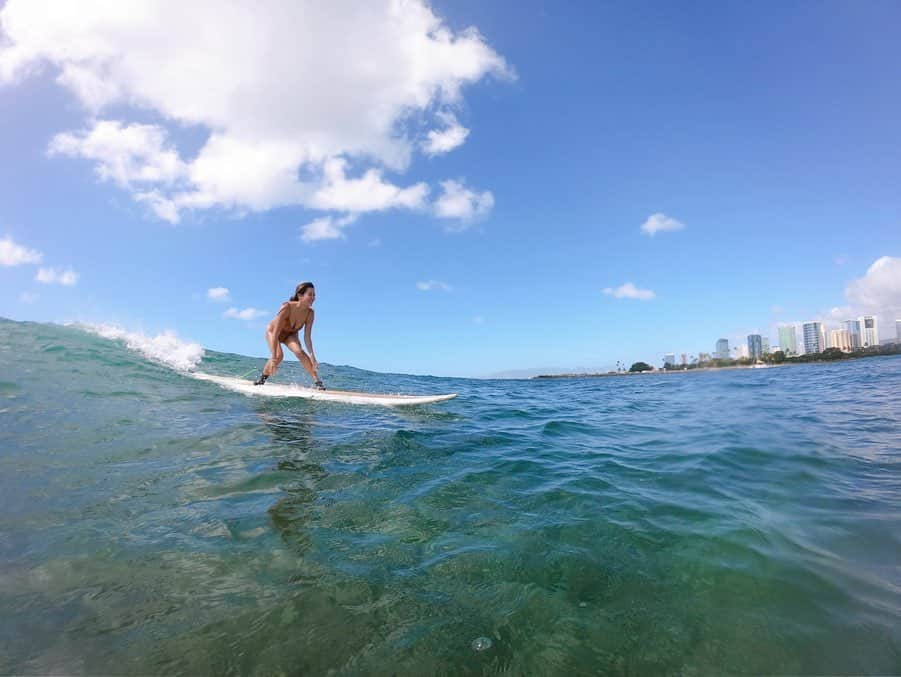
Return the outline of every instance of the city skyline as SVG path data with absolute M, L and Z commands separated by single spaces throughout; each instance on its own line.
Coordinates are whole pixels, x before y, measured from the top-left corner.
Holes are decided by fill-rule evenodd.
M 878 315 L 865 315 L 855 319 L 836 320 L 831 323 L 819 320 L 783 323 L 777 326 L 777 340 L 772 344 L 768 336 L 757 333 L 748 334 L 743 342 L 731 347 L 728 338 L 717 339 L 712 352 L 702 351 L 681 354 L 683 359 L 697 355 L 697 362 L 705 361 L 703 356 L 725 359 L 738 359 L 743 358 L 756 359 L 780 350 L 787 355 L 799 356 L 810 353 L 818 353 L 829 348 L 838 348 L 846 352 L 858 349 L 901 342 L 901 319 L 894 320 L 895 332 L 894 336 L 884 337 L 879 332 Z M 663 363 L 681 364 L 673 359 L 677 352 L 663 352 Z M 871 323 L 863 330 L 859 328 L 867 322 Z M 871 341 L 874 336 L 880 336 L 877 342 Z M 858 326 L 857 331 L 852 330 L 850 326 Z M 861 338 L 863 331 L 870 333 Z M 731 351 L 736 351 L 734 357 Z

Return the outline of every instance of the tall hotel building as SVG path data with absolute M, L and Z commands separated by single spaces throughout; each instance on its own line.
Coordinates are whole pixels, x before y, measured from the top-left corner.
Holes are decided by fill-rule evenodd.
M 716 358 L 724 360 L 730 358 L 729 342 L 727 338 L 722 338 L 717 341 L 716 346 L 715 354 Z
M 896 319 L 896 339 L 900 344 L 901 342 L 901 319 Z
M 804 349 L 806 354 L 819 353 L 826 349 L 825 335 L 822 323 L 817 321 L 803 323 L 802 329 Z
M 851 342 L 851 346 L 853 350 L 859 349 L 861 346 L 861 334 L 860 329 L 861 325 L 859 320 L 846 320 L 841 323 L 843 329 L 847 330 L 849 333 Z
M 779 338 L 779 344 L 781 349 L 785 355 L 795 355 L 797 351 L 797 335 L 795 325 L 785 325 L 778 328 Z
M 751 334 L 753 335 L 748 335 L 747 340 L 749 355 L 751 359 L 756 359 L 762 356 L 763 352 L 761 335 L 757 334 Z
M 831 330 L 829 334 L 829 348 L 837 348 L 845 352 L 849 352 L 852 350 L 851 343 L 851 336 L 847 329 L 840 329 L 836 330 Z
M 861 337 L 861 346 L 865 348 L 868 347 L 879 346 L 879 337 L 877 317 L 870 315 L 866 315 L 859 318 Z

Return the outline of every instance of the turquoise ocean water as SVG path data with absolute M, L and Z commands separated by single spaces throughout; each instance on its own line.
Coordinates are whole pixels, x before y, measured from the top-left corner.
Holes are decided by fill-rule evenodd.
M 545 381 L 470 380 L 387 375 L 325 365 L 324 379 L 331 387 L 418 393 L 459 391 L 458 400 L 426 407 L 396 409 L 246 397 L 189 377 L 184 367 L 234 376 L 261 364 L 260 359 L 201 350 L 169 336 L 148 337 L 95 329 L 0 321 L 0 674 L 644 675 L 901 673 L 901 357 L 756 370 Z M 294 361 L 281 372 L 281 381 L 304 380 Z

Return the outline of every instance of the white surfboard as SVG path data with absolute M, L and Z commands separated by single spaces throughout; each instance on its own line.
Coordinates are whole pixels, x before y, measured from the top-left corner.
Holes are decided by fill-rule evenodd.
M 434 403 L 454 399 L 458 394 L 422 395 L 383 394 L 335 390 L 321 390 L 295 385 L 278 384 L 269 382 L 261 386 L 256 386 L 249 380 L 232 377 L 219 376 L 200 372 L 191 372 L 192 376 L 198 379 L 215 383 L 227 389 L 253 396 L 284 398 L 299 398 L 324 401 L 389 406 L 406 406 Z

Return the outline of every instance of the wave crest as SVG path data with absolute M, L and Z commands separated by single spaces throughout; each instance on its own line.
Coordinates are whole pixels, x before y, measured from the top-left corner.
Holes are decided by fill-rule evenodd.
M 118 326 L 109 324 L 99 324 L 77 323 L 73 326 L 107 339 L 123 341 L 128 349 L 135 351 L 152 360 L 181 371 L 190 371 L 196 368 L 204 356 L 204 348 L 199 344 L 179 339 L 175 331 L 167 330 L 154 336 L 149 336 L 141 332 L 130 332 Z

